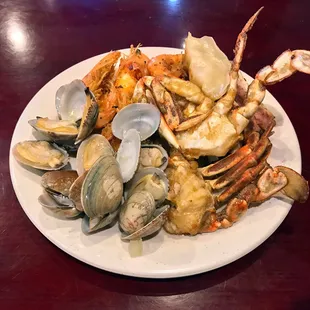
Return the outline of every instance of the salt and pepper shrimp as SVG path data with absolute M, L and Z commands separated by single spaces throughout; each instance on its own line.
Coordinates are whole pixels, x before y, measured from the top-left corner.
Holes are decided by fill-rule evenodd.
M 148 70 L 147 66 L 149 59 L 146 55 L 142 53 L 139 47 L 135 47 L 131 45 L 130 55 L 126 58 L 121 59 L 115 82 L 116 93 L 117 99 L 116 105 L 118 111 L 124 107 L 131 103 L 131 100 L 138 80 L 144 76 L 148 74 Z
M 97 102 L 99 106 L 99 113 L 98 118 L 96 124 L 96 128 L 102 128 L 112 120 L 115 115 L 116 111 L 115 107 L 117 98 L 114 86 L 114 82 L 115 70 L 116 64 L 122 54 L 118 51 L 114 51 L 116 52 L 111 52 L 101 59 L 87 75 L 83 79 L 84 84 L 89 87 L 92 92 L 95 96 Z
M 148 70 L 150 74 L 150 75 L 155 77 L 164 75 L 169 76 L 181 78 L 186 78 L 187 74 L 183 66 L 183 54 L 178 54 L 174 55 L 168 54 L 163 54 L 152 58 L 148 63 Z

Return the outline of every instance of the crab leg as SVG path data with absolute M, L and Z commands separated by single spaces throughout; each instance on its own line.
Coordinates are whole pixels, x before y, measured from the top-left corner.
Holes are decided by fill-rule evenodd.
M 217 197 L 217 202 L 222 203 L 226 201 L 232 197 L 235 194 L 240 191 L 247 185 L 253 181 L 255 180 L 255 179 L 258 175 L 267 165 L 266 158 L 264 157 L 257 165 L 246 170 L 243 173 L 240 177 L 236 182 L 234 182 L 232 186 L 226 189 Z
M 152 82 L 153 82 L 154 78 L 149 76 L 145 76 L 138 81 L 135 88 L 133 97 L 132 98 L 132 103 L 140 102 L 141 103 L 148 103 L 152 104 L 157 107 L 155 99 L 152 93 L 147 87 L 150 87 Z M 173 146 L 174 148 L 179 149 L 180 147 L 176 138 L 174 134 L 166 122 L 165 119 L 161 113 L 160 115 L 161 120 L 160 122 L 159 131 L 162 136 L 167 140 L 169 144 Z
M 207 177 L 216 175 L 224 172 L 230 169 L 237 164 L 244 158 L 252 152 L 254 147 L 257 143 L 259 140 L 259 134 L 256 132 L 252 132 L 249 137 L 248 139 L 248 143 L 242 147 L 240 148 L 235 152 L 216 162 L 215 163 L 199 169 L 199 170 L 203 176 Z
M 255 144 L 251 152 L 237 164 L 233 167 L 227 172 L 223 175 L 214 181 L 210 181 L 211 186 L 215 189 L 220 189 L 226 186 L 235 180 L 247 169 L 254 166 L 258 164 L 258 161 L 264 153 L 266 158 L 268 157 L 272 146 L 268 138 L 268 134 L 273 126 L 268 130 L 266 131 L 257 144 Z
M 247 82 L 243 76 L 240 70 L 239 70 L 238 74 L 237 89 L 236 101 L 238 105 L 243 106 L 244 104 L 245 99 L 247 94 L 248 88 L 249 86 Z
M 266 85 L 271 85 L 281 81 L 287 78 L 297 71 L 310 74 L 310 51 L 302 50 L 295 50 L 293 51 L 287 50 L 280 55 L 271 66 L 267 66 L 263 68 L 257 73 L 255 78 L 249 87 L 245 105 L 234 110 L 230 117 L 231 122 L 234 124 L 238 133 L 242 132 L 248 124 L 248 120 L 253 116 L 265 97 Z
M 241 216 L 245 214 L 251 202 L 252 203 L 261 202 L 268 199 L 272 196 L 280 191 L 287 185 L 288 181 L 285 175 L 276 169 L 268 168 L 260 177 L 256 186 L 254 183 L 248 185 L 242 190 L 238 196 L 230 201 L 227 205 L 224 210 L 219 213 L 219 219 L 221 223 L 223 228 L 227 228 L 231 226 L 241 218 Z
M 303 177 L 293 170 L 283 166 L 279 166 L 274 168 L 267 168 L 260 176 L 256 184 L 254 183 L 249 184 L 241 190 L 238 196 L 229 201 L 225 208 L 218 213 L 212 212 L 207 213 L 204 224 L 200 232 L 212 232 L 220 228 L 229 228 L 243 216 L 249 208 L 251 203 L 260 203 L 268 199 L 281 191 L 284 193 L 291 198 L 300 202 L 304 202 L 307 200 L 309 193 L 309 189 L 307 181 Z M 289 194 L 293 193 L 292 195 L 288 195 L 285 190 L 289 192 Z
M 230 84 L 226 94 L 221 98 L 219 99 L 214 107 L 214 111 L 220 114 L 226 114 L 230 111 L 232 107 L 237 94 L 237 88 L 239 75 L 238 74 L 243 55 L 244 50 L 246 46 L 247 36 L 247 32 L 251 30 L 256 20 L 258 15 L 263 8 L 262 7 L 250 18 L 238 36 L 235 46 L 235 55 L 234 59 L 232 63 L 230 74 Z
M 181 122 L 180 111 L 178 111 L 178 107 L 174 104 L 173 100 L 169 92 L 163 87 L 159 81 L 155 78 L 152 82 L 151 84 L 151 88 L 158 108 L 163 115 L 167 123 L 171 130 L 174 130 L 180 123 Z
M 159 128 L 159 132 L 166 140 L 171 145 L 175 148 L 177 149 L 181 149 L 180 148 L 179 144 L 174 134 L 166 122 L 165 119 L 161 113 L 160 115 L 160 119 L 161 119 Z M 146 94 L 147 102 L 156 106 L 155 100 L 150 90 L 148 89 L 146 89 L 145 94 Z
M 205 96 L 201 89 L 193 83 L 192 82 L 183 80 L 175 77 L 161 76 L 162 77 L 157 77 L 157 78 L 164 87 L 171 92 L 175 93 L 180 96 L 185 98 L 189 101 L 196 104 L 197 105 L 199 105 L 206 101 L 209 102 L 210 107 L 210 111 L 214 104 L 213 101 L 209 98 Z
M 175 131 L 182 131 L 187 130 L 199 124 L 206 119 L 209 115 L 210 114 L 205 113 L 203 114 L 199 114 L 191 117 L 186 120 L 180 124 L 175 129 Z

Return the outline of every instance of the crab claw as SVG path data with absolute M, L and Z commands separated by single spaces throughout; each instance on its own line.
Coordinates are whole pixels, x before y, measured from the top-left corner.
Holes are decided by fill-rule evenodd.
M 282 190 L 283 193 L 290 198 L 298 202 L 303 203 L 307 201 L 309 194 L 309 186 L 307 181 L 299 174 L 295 171 L 287 167 L 283 166 L 278 166 L 274 168 L 284 174 L 287 179 L 287 183 L 286 185 Z

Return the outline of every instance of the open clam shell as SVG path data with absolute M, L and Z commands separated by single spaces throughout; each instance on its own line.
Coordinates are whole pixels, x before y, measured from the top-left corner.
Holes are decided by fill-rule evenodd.
M 105 216 L 108 213 L 112 213 L 118 208 L 122 199 L 123 191 L 123 182 L 118 163 L 114 157 L 108 154 L 106 154 L 98 159 L 96 162 L 88 172 L 82 186 L 81 200 L 84 211 L 88 217 L 92 218 Z
M 82 118 L 79 128 L 78 135 L 75 144 L 78 144 L 89 136 L 94 128 L 98 117 L 99 111 L 99 107 L 96 101 L 94 96 L 88 88 L 85 90 L 86 96 L 86 104 L 84 107 Z
M 38 200 L 41 205 L 45 208 L 47 209 L 56 216 L 62 217 L 65 218 L 74 218 L 80 215 L 82 213 L 73 206 L 66 206 L 58 204 L 50 195 L 45 192 L 45 193 L 39 196 Z
M 17 143 L 13 148 L 12 152 L 16 160 L 22 164 L 31 167 L 38 169 L 47 171 L 52 170 L 58 170 L 66 166 L 69 161 L 69 156 L 67 152 L 62 148 L 53 143 L 45 141 L 38 141 L 26 141 Z
M 82 175 L 84 172 L 89 170 L 98 159 L 102 156 L 106 154 L 114 155 L 114 151 L 107 139 L 103 136 L 98 134 L 94 134 L 89 137 L 83 141 L 78 149 L 76 160 L 77 164 L 77 171 L 79 175 Z
M 128 235 L 124 235 L 120 238 L 125 241 L 137 240 L 151 235 L 158 231 L 162 228 L 167 218 L 168 213 L 170 206 L 168 205 L 163 206 L 163 207 L 156 209 L 153 215 L 153 219 L 141 228 L 134 232 Z
M 115 220 L 118 215 L 119 211 L 119 209 L 117 209 L 117 210 L 111 213 L 107 214 L 103 217 L 100 218 L 100 217 L 90 219 L 88 216 L 84 216 L 82 223 L 82 229 L 83 233 L 88 234 L 90 234 L 102 229 L 109 225 Z
M 139 165 L 139 169 L 144 168 L 153 167 L 158 168 L 162 170 L 166 169 L 168 165 L 168 154 L 167 152 L 162 146 L 154 144 L 142 144 L 141 147 Z
M 151 192 L 155 197 L 159 199 L 156 199 L 156 205 L 158 205 L 165 200 L 169 190 L 169 182 L 166 175 L 162 169 L 156 168 L 143 168 L 138 171 L 135 175 L 131 181 L 126 184 L 124 195 L 125 199 L 128 199 L 134 191 L 138 190 L 147 190 Z M 164 187 L 161 189 L 158 185 L 152 189 L 151 186 L 155 183 L 143 184 L 141 183 L 148 180 L 143 179 L 147 176 L 151 177 L 156 176 L 160 180 L 160 184 Z M 157 195 L 161 192 L 160 198 Z
M 53 190 L 46 189 L 47 194 L 53 199 L 60 208 L 74 207 L 74 202 L 67 196 L 63 195 L 60 193 L 52 191 Z
M 62 120 L 70 120 L 74 122 L 79 121 L 82 117 L 83 113 L 86 102 L 86 95 L 85 91 L 86 87 L 84 83 L 80 80 L 76 79 L 70 83 L 62 86 L 58 89 L 56 93 L 55 104 L 59 119 Z
M 42 176 L 41 181 L 41 185 L 44 189 L 59 193 L 65 196 L 69 196 L 69 190 L 73 183 L 74 183 L 78 176 L 76 171 L 72 170 L 63 170 L 59 171 L 51 171 L 47 172 Z
M 77 136 L 78 130 L 76 123 L 74 121 L 66 120 L 52 120 L 47 118 L 37 117 L 37 119 L 33 119 L 28 121 L 28 122 L 33 128 L 41 133 L 46 137 L 51 140 L 55 142 L 73 142 Z
M 137 169 L 139 161 L 141 144 L 140 140 L 140 136 L 137 130 L 133 129 L 129 129 L 125 134 L 118 150 L 116 158 L 119 164 L 123 180 L 124 183 L 128 182 L 134 175 Z
M 114 136 L 120 139 L 123 139 L 124 135 L 128 130 L 133 129 L 137 130 L 139 132 L 141 141 L 143 141 L 151 136 L 155 133 L 159 126 L 160 122 L 160 113 L 158 109 L 154 106 L 150 104 L 142 103 L 135 103 L 127 106 L 117 113 L 112 122 L 112 131 Z

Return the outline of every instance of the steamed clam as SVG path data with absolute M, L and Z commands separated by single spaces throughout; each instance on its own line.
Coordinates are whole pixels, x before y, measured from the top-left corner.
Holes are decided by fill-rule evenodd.
M 139 132 L 141 141 L 143 141 L 153 135 L 158 128 L 160 123 L 160 113 L 158 109 L 154 106 L 150 104 L 140 103 L 134 103 L 127 106 L 117 113 L 112 123 L 112 131 L 114 136 L 120 139 L 123 139 L 124 135 L 128 130 L 133 129 L 137 130 Z
M 155 200 L 157 205 L 164 201 L 168 193 L 169 187 L 169 183 L 165 173 L 161 169 L 157 168 L 143 168 L 137 172 L 133 179 L 127 184 L 125 192 L 125 199 L 130 196 L 134 192 L 138 190 L 145 190 L 151 193 Z
M 96 123 L 99 111 L 99 107 L 96 101 L 94 96 L 88 88 L 85 89 L 86 99 L 86 103 L 83 112 L 81 122 L 79 128 L 78 135 L 76 139 L 75 144 L 79 143 L 85 139 L 90 135 L 94 128 Z
M 123 139 L 118 150 L 116 158 L 120 166 L 120 169 L 124 183 L 128 182 L 134 175 L 138 167 L 139 160 L 140 154 L 140 149 L 141 145 L 140 136 L 136 129 L 129 129 L 124 135 Z
M 13 154 L 16 160 L 24 165 L 43 170 L 58 170 L 66 166 L 69 160 L 69 156 L 67 152 L 62 148 L 53 143 L 50 143 L 46 141 L 24 141 L 16 144 L 13 148 Z
M 49 139 L 56 142 L 65 142 L 69 141 L 70 142 L 75 140 L 78 134 L 78 129 L 77 125 L 74 121 L 68 120 L 53 120 L 46 118 L 38 117 L 35 119 L 33 119 L 28 122 L 33 128 L 41 133 Z
M 122 205 L 119 218 L 120 226 L 124 233 L 123 240 L 136 240 L 150 235 L 161 229 L 167 216 L 167 210 L 169 206 L 158 208 L 162 202 L 166 199 L 168 191 L 168 182 L 163 171 L 155 168 L 147 168 L 138 172 L 131 182 L 128 185 L 128 189 L 126 192 L 126 199 L 123 205 Z
M 39 203 L 45 208 L 50 211 L 53 215 L 63 218 L 71 219 L 72 218 L 76 218 L 82 213 L 74 207 L 56 204 L 52 197 L 46 193 L 45 193 L 41 195 L 40 195 L 38 199 Z
M 103 136 L 98 134 L 93 134 L 81 143 L 78 149 L 77 156 L 77 171 L 79 175 L 82 175 L 84 172 L 89 170 L 98 159 L 106 154 L 113 156 L 114 152 L 110 144 L 107 139 Z
M 75 80 L 68 84 L 64 85 L 59 88 L 56 94 L 55 104 L 59 119 L 64 121 L 71 122 L 71 126 L 74 123 L 80 122 L 80 125 L 77 131 L 74 132 L 75 136 L 71 136 L 73 142 L 76 137 L 75 145 L 79 143 L 90 135 L 95 126 L 99 112 L 99 108 L 94 96 L 81 80 Z M 51 135 L 51 138 L 55 137 L 55 130 L 50 130 L 48 135 Z M 68 128 L 66 125 L 66 131 Z M 56 132 L 56 138 L 58 135 Z
M 83 113 L 86 102 L 86 95 L 85 91 L 86 87 L 84 83 L 80 80 L 76 79 L 69 84 L 64 85 L 59 88 L 56 93 L 55 104 L 56 109 L 60 120 L 70 120 L 75 122 L 83 118 L 82 117 Z
M 139 169 L 143 168 L 152 167 L 158 168 L 164 170 L 167 168 L 168 162 L 168 156 L 167 152 L 164 148 L 159 145 L 153 144 L 143 144 L 141 147 L 139 163 Z
M 125 183 L 131 180 L 138 167 L 141 151 L 141 142 L 153 135 L 159 126 L 160 120 L 160 114 L 157 108 L 149 104 L 141 103 L 135 103 L 124 108 L 114 117 L 112 124 L 112 131 L 114 136 L 122 140 L 122 141 L 117 154 L 117 161 L 119 162 L 124 183 Z
M 48 209 L 55 214 L 66 218 L 70 218 L 78 216 L 82 211 L 77 209 L 74 202 L 69 197 L 71 190 L 72 186 L 78 177 L 77 172 L 72 170 L 63 170 L 61 171 L 54 171 L 48 172 L 44 174 L 41 180 L 41 184 L 44 189 L 44 193 L 39 196 L 38 200 L 42 206 Z
M 98 159 L 88 172 L 82 185 L 81 198 L 82 206 L 84 211 L 90 220 L 88 223 L 93 223 L 94 219 L 96 219 L 96 227 L 103 227 L 99 222 L 103 221 L 105 225 L 110 224 L 114 218 L 112 214 L 116 215 L 122 199 L 123 191 L 123 182 L 118 163 L 112 154 L 105 154 Z M 88 226 L 85 230 L 90 232 L 91 228 Z M 109 220 L 105 219 L 109 216 Z

